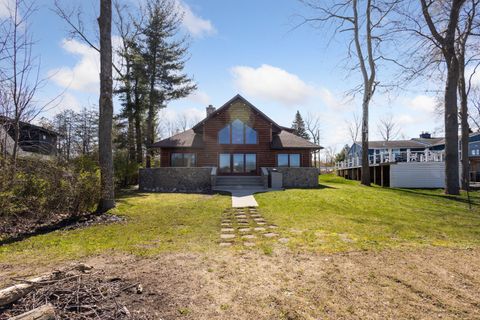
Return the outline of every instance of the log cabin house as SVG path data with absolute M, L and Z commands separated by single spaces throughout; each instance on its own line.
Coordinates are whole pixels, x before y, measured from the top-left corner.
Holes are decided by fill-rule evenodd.
M 237 95 L 217 109 L 210 105 L 206 110 L 206 118 L 201 121 L 190 129 L 155 143 L 150 147 L 159 150 L 160 156 L 160 167 L 156 173 L 148 172 L 144 169 L 140 174 L 140 186 L 142 190 L 142 178 L 149 180 L 149 185 L 145 190 L 150 189 L 154 191 L 187 190 L 189 181 L 195 186 L 200 171 L 211 168 L 210 175 L 215 177 L 207 187 L 207 182 L 193 189 L 205 189 L 221 185 L 249 185 L 267 188 L 266 178 L 271 170 L 281 171 L 283 175 L 283 187 L 291 187 L 314 186 L 318 185 L 318 170 L 312 167 L 312 152 L 323 148 L 294 134 L 291 129 L 279 125 L 266 115 L 259 109 L 240 95 Z M 181 183 L 164 183 L 172 179 L 172 175 L 176 177 L 177 173 L 182 171 L 181 178 L 186 180 Z M 196 178 L 185 177 L 186 172 L 191 172 Z M 152 173 L 156 178 L 157 182 L 153 182 Z

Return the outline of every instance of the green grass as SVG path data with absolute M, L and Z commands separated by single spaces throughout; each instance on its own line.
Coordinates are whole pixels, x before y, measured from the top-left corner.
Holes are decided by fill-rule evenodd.
M 297 189 L 259 194 L 255 197 L 260 205 L 260 211 L 269 222 L 278 225 L 279 235 L 290 239 L 287 245 L 290 249 L 323 252 L 333 252 L 353 250 L 373 250 L 396 247 L 442 246 L 455 247 L 472 247 L 480 245 L 480 197 L 478 192 L 473 193 L 474 209 L 469 211 L 465 195 L 454 197 L 444 196 L 441 190 L 419 190 L 391 189 L 374 186 L 370 188 L 330 175 L 320 177 L 320 186 L 315 189 Z M 131 192 L 118 199 L 118 207 L 112 212 L 127 218 L 124 223 L 101 225 L 67 231 L 59 231 L 33 237 L 20 242 L 0 247 L 0 263 L 30 262 L 40 263 L 79 258 L 106 252 L 124 252 L 139 255 L 151 255 L 163 252 L 201 252 L 213 250 L 229 250 L 218 246 L 221 215 L 225 208 L 230 207 L 230 196 L 217 195 L 177 194 L 144 194 Z M 259 241 L 256 249 L 267 255 L 273 254 L 276 246 L 284 246 L 273 239 Z
M 43 235 L 36 236 L 17 243 L 0 247 L 0 262 L 28 261 L 37 262 L 52 260 L 73 259 L 104 252 L 109 250 L 145 255 L 168 251 L 202 251 L 213 247 L 218 240 L 221 214 L 230 204 L 230 197 L 218 195 L 178 194 L 150 194 L 130 193 L 117 201 L 117 208 L 112 212 L 126 218 L 126 222 L 106 225 L 99 225 L 68 231 L 58 231 Z
M 471 193 L 474 204 L 470 211 L 465 193 L 458 197 L 444 195 L 441 190 L 405 189 L 392 189 L 375 186 L 369 188 L 362 186 L 356 181 L 350 181 L 331 175 L 325 175 L 320 177 L 320 186 L 316 189 L 297 189 L 259 194 L 256 198 L 266 219 L 281 227 L 280 232 L 290 238 L 289 246 L 294 249 L 303 248 L 316 251 L 335 251 L 373 249 L 380 249 L 388 247 L 433 245 L 438 246 L 461 247 L 476 246 L 480 244 L 480 197 L 478 191 Z

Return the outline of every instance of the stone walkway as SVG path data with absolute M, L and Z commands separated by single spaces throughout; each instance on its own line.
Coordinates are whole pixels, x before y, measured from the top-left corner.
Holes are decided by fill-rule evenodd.
M 277 226 L 268 223 L 255 207 L 245 207 L 243 208 L 238 208 L 226 209 L 222 217 L 220 240 L 220 246 L 231 246 L 235 244 L 242 244 L 247 247 L 251 247 L 256 246 L 256 241 L 261 239 L 276 238 L 279 236 L 276 232 Z M 285 243 L 285 239 L 281 239 L 278 240 Z

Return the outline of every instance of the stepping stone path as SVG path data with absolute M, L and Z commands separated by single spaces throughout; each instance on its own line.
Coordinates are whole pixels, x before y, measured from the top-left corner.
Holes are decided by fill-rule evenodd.
M 272 230 L 278 228 L 276 225 L 270 224 L 266 221 L 259 211 L 255 208 L 250 208 L 230 208 L 225 210 L 222 217 L 220 232 L 220 238 L 219 245 L 222 247 L 229 247 L 236 244 L 246 247 L 254 247 L 258 244 L 254 241 L 267 241 L 267 239 L 277 239 L 280 235 Z M 288 242 L 288 238 L 281 238 L 277 240 L 280 243 L 284 243 Z

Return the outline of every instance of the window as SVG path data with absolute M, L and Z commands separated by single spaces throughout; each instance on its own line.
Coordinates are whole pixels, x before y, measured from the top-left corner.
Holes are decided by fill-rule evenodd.
M 255 173 L 257 168 L 256 167 L 256 154 L 245 154 L 245 172 L 250 173 Z
M 246 173 L 248 174 L 252 173 L 256 173 L 257 168 L 256 161 L 256 154 L 247 154 L 239 153 L 231 154 L 227 153 L 219 154 L 219 172 L 226 174 L 242 174 Z
M 256 144 L 257 142 L 257 132 L 253 129 L 246 125 L 245 126 L 245 143 L 248 144 Z
M 289 154 L 290 162 L 289 166 L 292 167 L 300 167 L 300 154 Z
M 219 131 L 218 136 L 218 140 L 220 144 L 229 144 L 230 142 L 230 124 Z
M 289 165 L 289 159 L 288 154 L 278 154 L 277 161 L 277 166 L 280 167 L 288 167 Z
M 300 154 L 278 154 L 277 157 L 277 166 L 280 167 L 300 167 Z
M 257 133 L 255 130 L 248 126 L 238 119 L 236 119 L 230 124 L 221 129 L 218 133 L 218 144 L 257 144 Z
M 232 137 L 232 144 L 244 144 L 244 125 L 241 121 L 237 119 L 238 120 L 233 121 L 231 125 Z
M 195 167 L 196 165 L 196 155 L 193 153 L 172 153 L 171 156 L 171 166 L 174 167 Z

